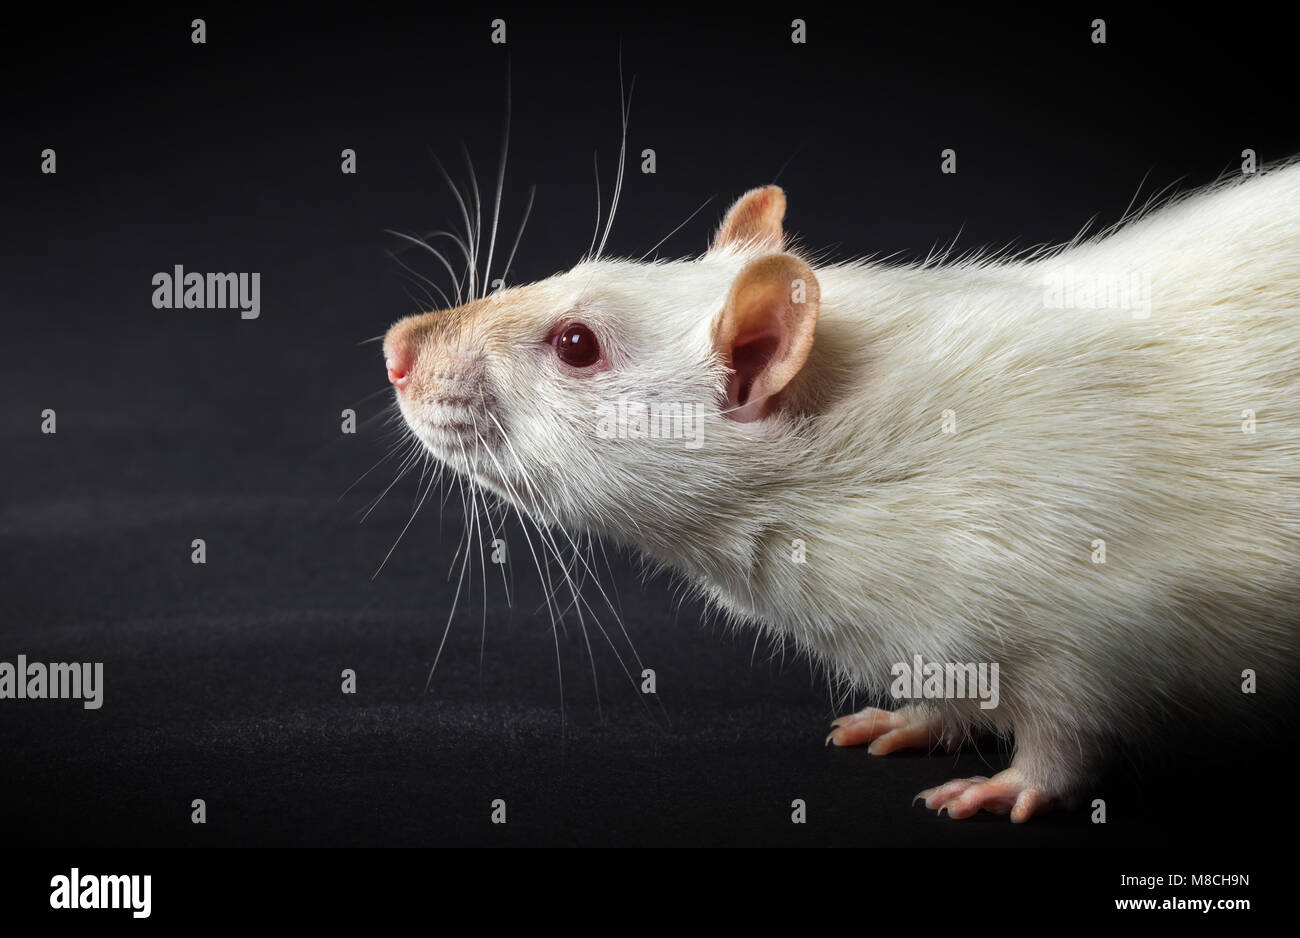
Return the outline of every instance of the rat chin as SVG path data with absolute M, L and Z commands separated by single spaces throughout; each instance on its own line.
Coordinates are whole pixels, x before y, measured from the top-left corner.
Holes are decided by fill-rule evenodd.
M 441 428 L 429 429 L 412 427 L 413 432 L 426 451 L 436 458 L 438 463 L 456 475 L 473 483 L 512 503 L 518 501 L 511 496 L 511 484 L 505 481 L 502 468 L 493 457 L 478 440 L 450 434 Z

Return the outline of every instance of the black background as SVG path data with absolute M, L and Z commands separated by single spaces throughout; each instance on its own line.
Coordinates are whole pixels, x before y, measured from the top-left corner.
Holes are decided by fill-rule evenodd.
M 1048 10 L 686 11 L 651 22 L 568 22 L 562 10 L 455 12 L 434 6 L 237 12 L 215 6 L 157 14 L 47 10 L 9 21 L 5 32 L 0 404 L 4 483 L 0 495 L 0 660 L 104 661 L 105 707 L 94 713 L 71 701 L 0 701 L 0 821 L 8 844 L 81 845 L 767 844 L 1148 846 L 1190 840 L 1251 845 L 1273 837 L 1288 802 L 1267 797 L 1276 757 L 1219 732 L 1108 779 L 1109 824 L 1091 825 L 1086 813 L 1046 815 L 1020 828 L 986 814 L 958 824 L 908 804 L 921 787 L 1001 767 L 1005 752 L 878 758 L 820 745 L 836 706 L 826 682 L 795 655 L 719 627 L 661 576 L 642 583 L 630 558 L 610 557 L 626 628 L 641 660 L 658 672 L 661 705 L 647 711 L 609 645 L 593 637 L 594 667 L 576 627 L 553 640 L 536 571 L 516 549 L 511 608 L 497 578 L 463 596 L 429 694 L 424 685 L 451 607 L 453 559 L 463 518 L 458 496 L 425 507 L 377 578 L 371 578 L 412 513 L 416 477 L 401 479 L 362 525 L 358 518 L 396 475 L 390 460 L 343 494 L 397 439 L 377 345 L 360 343 L 425 304 L 389 251 L 447 287 L 437 268 L 383 230 L 425 233 L 455 221 L 432 151 L 464 182 L 463 140 L 486 191 L 493 186 L 510 67 L 514 109 L 501 238 L 513 237 L 531 183 L 537 200 L 509 281 L 537 279 L 573 263 L 588 247 L 595 218 L 594 151 L 606 205 L 620 138 L 619 63 L 634 82 L 626 185 L 607 253 L 639 257 L 712 197 L 659 253 L 696 253 L 734 196 L 778 177 L 789 198 L 788 228 L 839 257 L 1060 242 L 1171 185 L 1185 189 L 1237 168 L 1245 147 L 1272 161 L 1300 152 L 1293 105 L 1293 35 L 1286 22 L 1256 8 L 1240 20 L 1065 6 Z M 243 322 L 235 310 L 154 310 L 150 277 L 179 263 L 194 271 L 260 271 L 262 317 Z M 788 42 L 792 15 L 808 19 L 808 45 Z M 340 435 L 342 408 L 357 408 L 362 432 Z M 508 45 L 488 42 L 493 17 L 508 19 Z M 507 799 L 509 824 L 489 824 L 491 799 Z M 659 172 L 642 176 L 636 153 L 654 147 Z M 956 148 L 958 175 L 940 175 L 939 152 Z M 207 18 L 208 44 L 190 44 L 192 17 Z M 1093 17 L 1107 17 L 1108 44 L 1089 42 Z M 359 694 L 340 694 L 341 669 L 357 670 Z M 39 173 L 43 148 L 57 149 L 58 175 Z M 358 151 L 358 174 L 339 173 L 342 148 Z M 58 435 L 40 434 L 42 409 L 58 411 Z M 791 799 L 808 802 L 808 824 L 789 823 Z M 207 539 L 208 564 L 190 564 L 194 537 Z M 193 798 L 206 799 L 208 824 L 189 823 Z

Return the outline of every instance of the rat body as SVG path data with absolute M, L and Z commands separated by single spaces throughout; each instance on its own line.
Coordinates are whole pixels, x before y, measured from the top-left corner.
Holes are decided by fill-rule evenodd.
M 985 809 L 1020 820 L 1084 796 L 1117 740 L 1155 731 L 1168 715 L 1247 714 L 1257 698 L 1242 692 L 1244 671 L 1293 695 L 1300 609 L 1300 166 L 1290 166 L 1182 199 L 1102 237 L 1026 259 L 933 265 L 817 264 L 786 245 L 783 192 L 769 185 L 737 200 L 705 255 L 673 263 L 589 260 L 553 278 L 396 323 L 384 340 L 388 369 L 407 425 L 440 461 L 543 523 L 628 543 L 679 574 L 730 619 L 790 638 L 852 687 L 885 692 L 904 662 L 997 664 L 1000 688 L 993 708 L 973 695 L 945 696 L 840 718 L 827 741 L 886 753 L 905 746 L 955 746 L 979 730 L 1015 735 L 1011 767 L 990 779 L 958 779 L 923 793 L 929 806 L 961 818 Z M 698 414 L 698 443 L 607 432 L 632 401 L 647 411 Z

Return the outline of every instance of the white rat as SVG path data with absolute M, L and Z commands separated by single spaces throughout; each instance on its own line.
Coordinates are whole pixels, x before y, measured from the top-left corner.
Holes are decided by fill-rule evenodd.
M 438 460 L 542 523 L 627 543 L 680 574 L 730 619 L 788 637 L 851 686 L 885 692 L 911 662 L 998 665 L 997 706 L 966 694 L 841 717 L 827 741 L 887 753 L 902 747 L 956 746 L 978 730 L 1015 735 L 1012 765 L 991 778 L 957 779 L 922 793 L 928 806 L 961 818 L 985 809 L 1020 821 L 1086 795 L 1116 740 L 1151 735 L 1167 714 L 1249 713 L 1253 683 L 1294 694 L 1300 612 L 1300 166 L 1287 166 L 1176 201 L 1100 237 L 1025 258 L 897 265 L 863 262 L 823 265 L 791 247 L 783 230 L 785 195 L 773 185 L 749 191 L 732 206 L 707 253 L 695 259 L 647 263 L 592 258 L 555 277 L 395 323 L 383 342 L 389 376 L 408 427 Z M 689 416 L 690 434 L 645 433 L 639 415 Z

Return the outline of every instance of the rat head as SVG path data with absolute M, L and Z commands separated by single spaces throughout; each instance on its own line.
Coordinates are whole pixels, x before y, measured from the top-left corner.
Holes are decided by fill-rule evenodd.
M 809 401 L 804 372 L 814 336 L 820 298 L 817 280 L 806 262 L 785 250 L 783 193 L 771 186 L 749 192 L 732 207 L 707 253 L 694 260 L 650 263 L 593 260 L 531 285 L 507 289 L 450 310 L 408 317 L 391 327 L 383 344 L 387 367 L 404 420 L 426 449 L 454 471 L 501 496 L 539 520 L 612 535 L 674 561 L 695 535 L 715 536 L 728 521 L 758 517 L 764 494 L 783 476 L 779 459 Z

